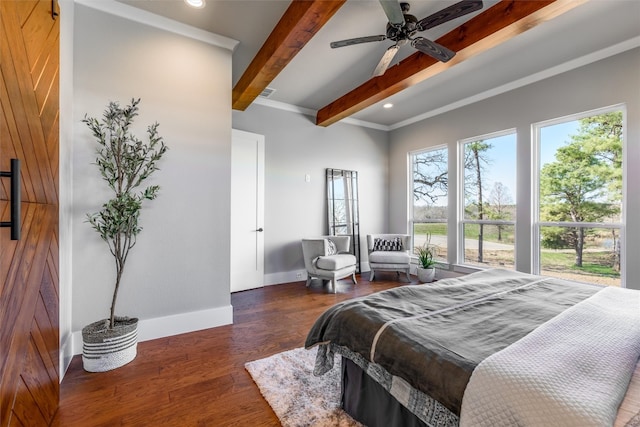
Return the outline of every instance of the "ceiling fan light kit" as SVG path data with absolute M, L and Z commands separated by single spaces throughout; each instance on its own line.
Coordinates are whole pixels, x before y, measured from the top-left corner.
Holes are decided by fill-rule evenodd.
M 433 41 L 421 36 L 416 36 L 416 32 L 421 32 L 481 9 L 483 5 L 482 0 L 463 0 L 424 18 L 419 20 L 413 15 L 409 14 L 410 4 L 405 2 L 399 2 L 395 0 L 379 0 L 388 21 L 385 35 L 378 35 L 361 37 L 331 42 L 330 47 L 337 48 L 357 44 L 380 41 L 388 39 L 396 42 L 386 50 L 373 73 L 373 77 L 383 75 L 388 68 L 401 47 L 408 43 L 417 50 L 442 62 L 447 62 L 455 56 L 455 52 Z

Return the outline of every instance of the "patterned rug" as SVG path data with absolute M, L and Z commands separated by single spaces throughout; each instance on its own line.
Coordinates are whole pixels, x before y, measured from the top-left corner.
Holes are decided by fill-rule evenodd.
M 313 376 L 313 369 L 315 361 L 316 348 L 309 350 L 298 348 L 255 361 L 246 363 L 245 367 L 255 381 L 264 397 L 276 414 L 284 427 L 319 426 L 329 426 L 352 427 L 361 426 L 340 408 L 340 359 L 337 355 L 334 367 L 329 373 L 319 377 Z
M 284 427 L 300 427 L 305 426 L 324 427 L 329 426 L 352 427 L 362 427 L 362 425 L 354 420 L 340 408 L 340 358 L 337 354 L 334 367 L 328 374 L 316 378 L 312 373 L 315 361 L 316 348 L 309 350 L 299 348 L 274 355 L 270 357 L 246 363 L 245 367 L 255 381 L 264 397 L 276 414 Z M 640 412 L 627 423 L 624 427 L 640 427 Z
M 640 412 L 638 412 L 633 418 L 629 420 L 625 426 L 626 427 L 640 427 Z

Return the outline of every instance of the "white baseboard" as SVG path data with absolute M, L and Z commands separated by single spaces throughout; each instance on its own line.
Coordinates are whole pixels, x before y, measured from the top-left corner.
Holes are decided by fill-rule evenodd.
M 306 282 L 307 278 L 307 272 L 304 268 L 300 270 L 297 270 L 267 274 L 264 275 L 264 286 L 268 286 L 281 284 L 288 283 L 304 281 Z M 361 272 L 366 272 L 370 271 L 368 262 L 361 262 Z
M 230 305 L 227 306 L 157 318 L 140 320 L 138 326 L 138 342 L 156 339 L 221 326 L 233 323 L 233 307 Z M 81 331 L 74 331 L 72 339 L 73 355 L 82 354 L 82 336 Z
M 268 286 L 286 283 L 298 282 L 307 280 L 307 273 L 305 269 L 296 270 L 284 272 L 272 273 L 264 275 L 264 286 Z
M 67 370 L 71 362 L 74 355 L 74 347 L 73 349 L 74 336 L 71 334 L 66 337 L 66 339 L 61 344 L 59 354 L 60 360 L 59 371 L 60 369 L 59 375 L 60 381 L 61 383 Z M 80 337 L 80 341 L 82 341 L 81 336 Z M 81 348 L 80 352 L 83 350 Z
M 362 261 L 361 264 L 361 273 L 364 272 L 369 272 L 370 270 L 369 262 L 367 261 Z

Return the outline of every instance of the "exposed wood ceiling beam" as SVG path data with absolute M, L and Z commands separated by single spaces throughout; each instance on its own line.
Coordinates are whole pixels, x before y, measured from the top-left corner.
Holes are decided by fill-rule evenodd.
M 245 110 L 267 86 L 346 1 L 347 0 L 293 0 L 278 23 L 233 89 L 232 94 L 232 108 L 238 110 Z
M 447 63 L 441 63 L 427 55 L 417 52 L 389 69 L 381 76 L 373 78 L 319 110 L 316 117 L 316 125 L 327 126 L 336 122 L 443 71 L 452 66 L 502 43 L 546 21 L 550 20 L 583 3 L 588 0 L 503 0 L 437 40 L 438 43 L 457 52 L 456 56 Z

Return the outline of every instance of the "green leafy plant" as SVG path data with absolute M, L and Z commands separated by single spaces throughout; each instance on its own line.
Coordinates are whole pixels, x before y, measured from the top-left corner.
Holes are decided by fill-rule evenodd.
M 427 232 L 425 242 L 420 246 L 415 247 L 414 253 L 418 256 L 419 263 L 422 268 L 426 269 L 434 267 L 435 263 L 434 257 L 435 247 L 431 243 L 431 234 Z
M 131 104 L 121 108 L 117 102 L 110 102 L 104 112 L 101 120 L 86 115 L 82 121 L 88 126 L 98 144 L 96 163 L 103 179 L 114 193 L 113 197 L 105 203 L 100 211 L 87 215 L 87 220 L 107 244 L 115 260 L 116 276 L 110 312 L 109 329 L 114 327 L 116 301 L 124 268 L 131 248 L 135 245 L 137 236 L 143 228 L 139 224 L 140 212 L 144 200 L 152 200 L 156 198 L 160 187 L 154 184 L 143 189 L 137 189 L 157 168 L 157 163 L 168 149 L 158 131 L 158 122 L 147 127 L 148 143 L 143 142 L 130 132 L 130 127 L 138 113 L 139 99 L 132 99 Z
M 431 246 L 427 244 L 423 245 L 415 248 L 415 252 L 418 256 L 418 259 L 421 267 L 426 269 L 433 268 L 435 262 L 433 259 L 433 251 Z

